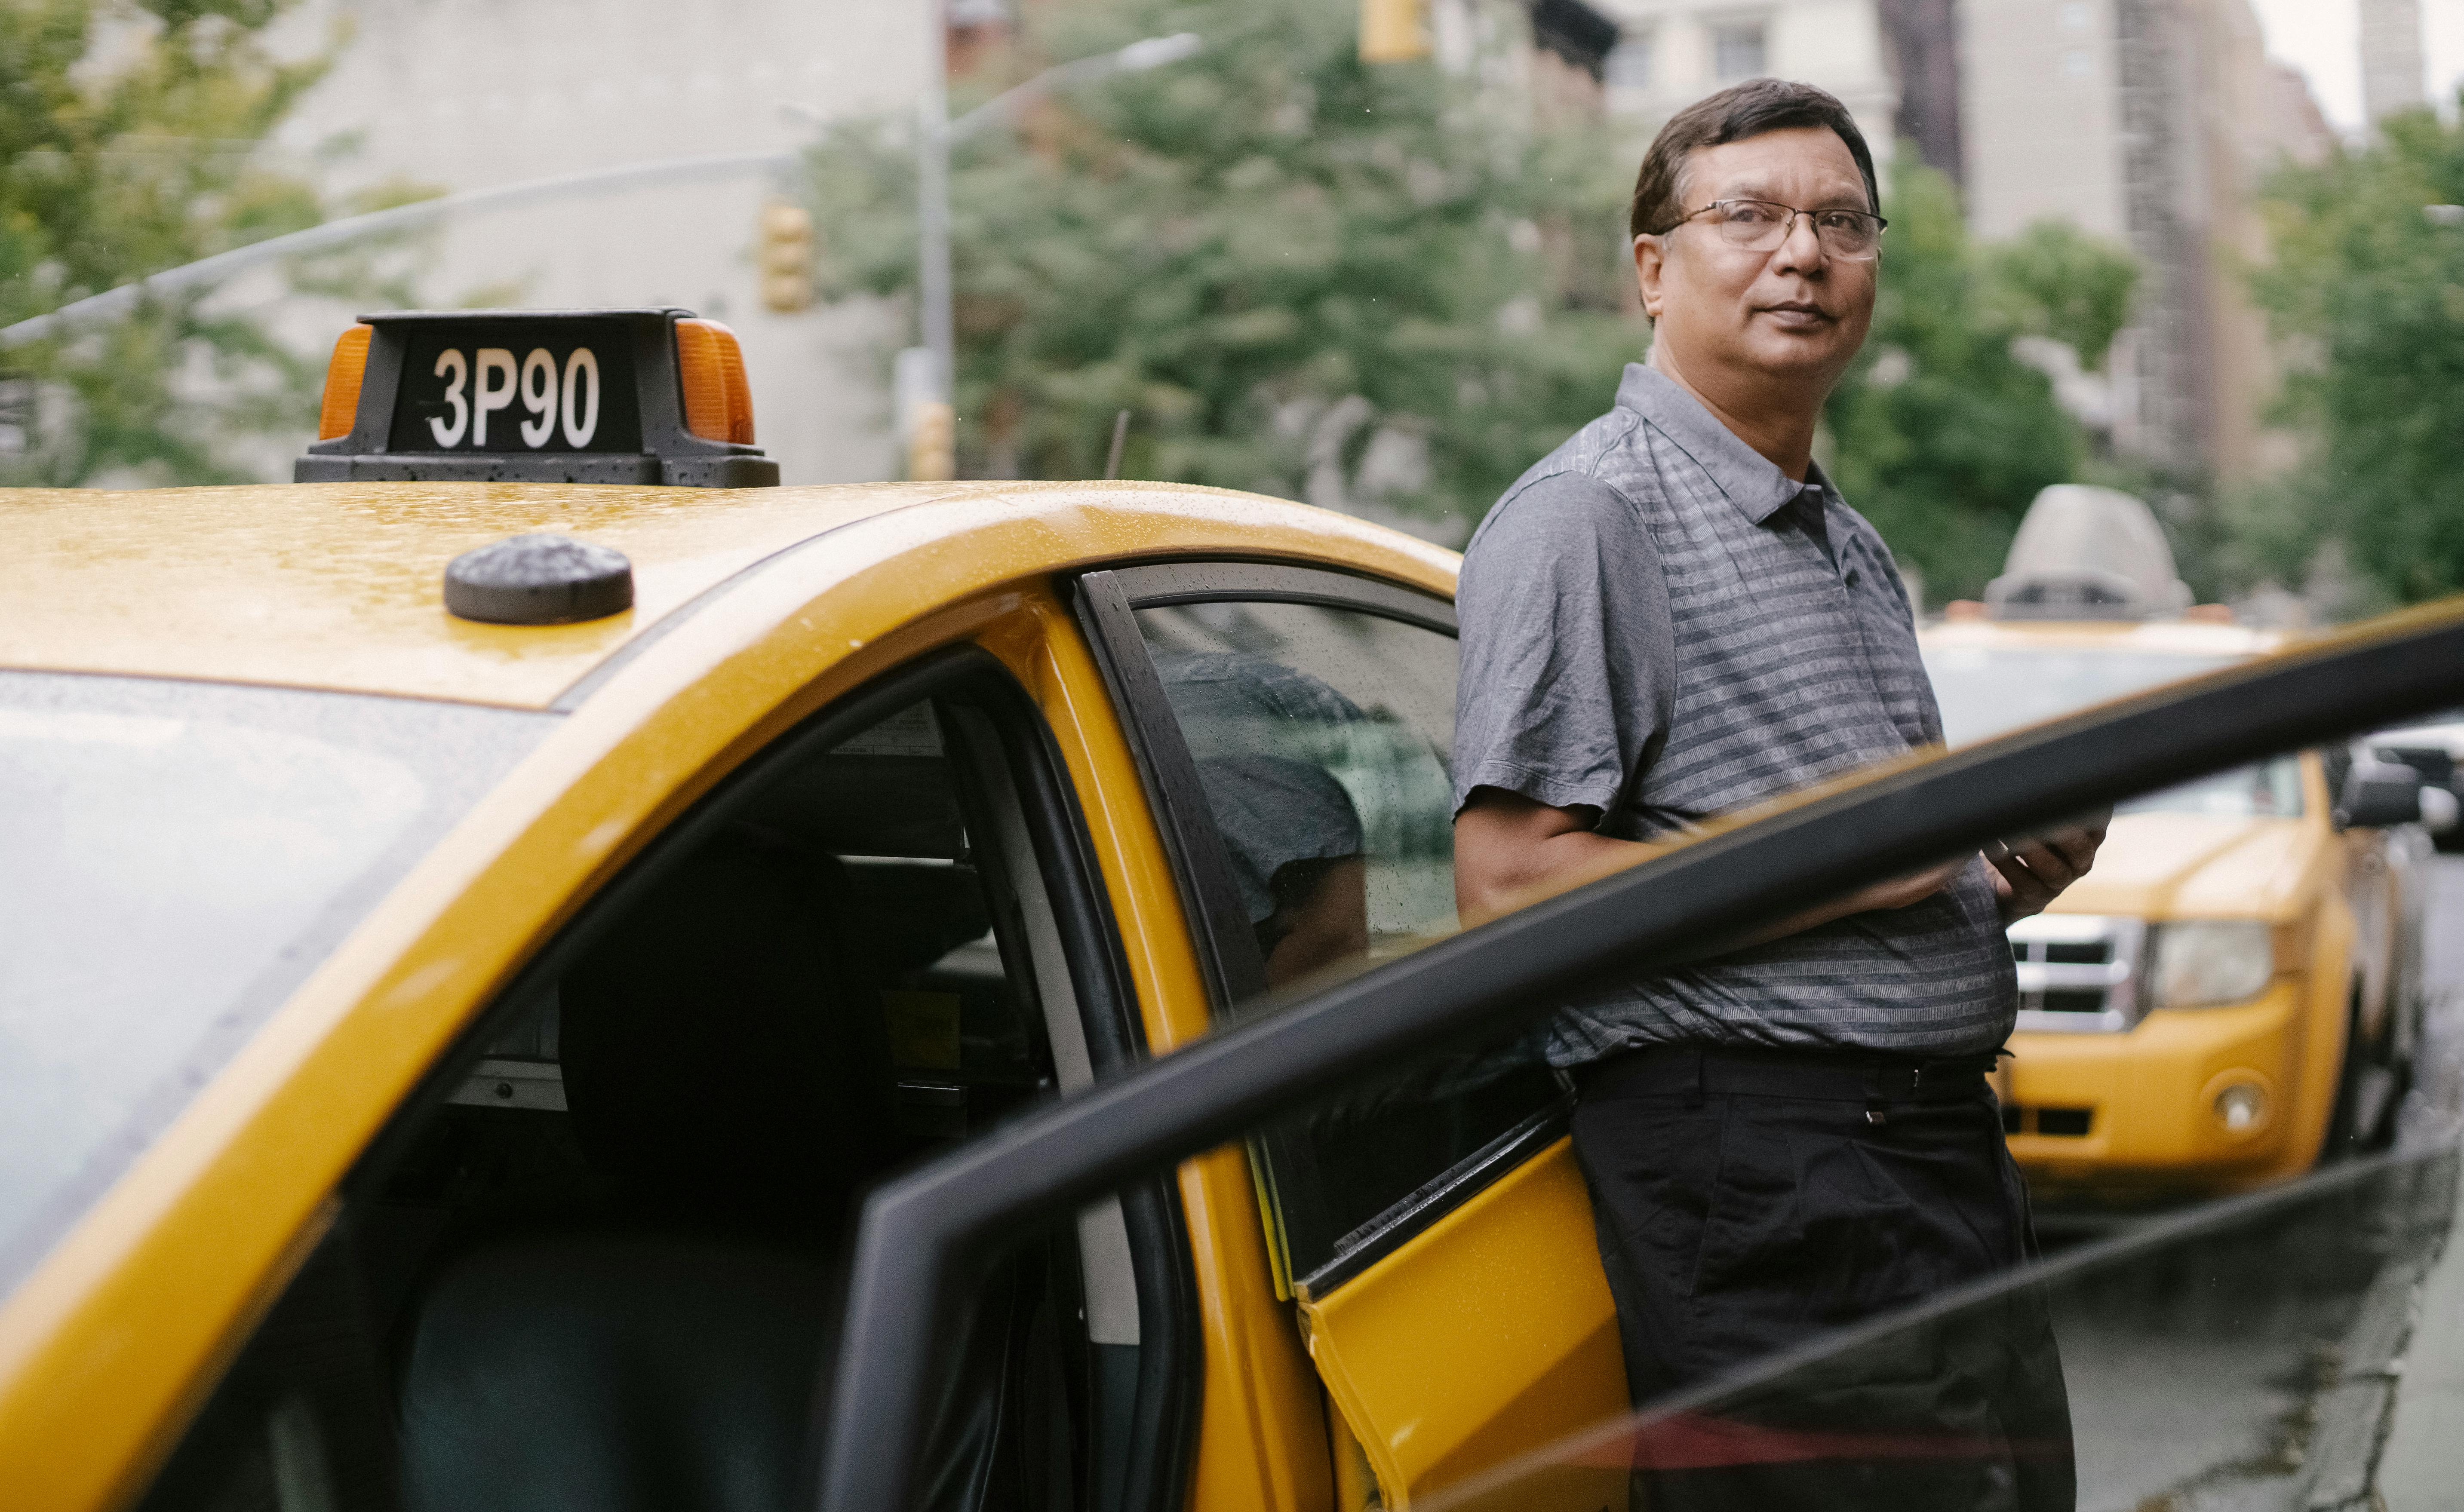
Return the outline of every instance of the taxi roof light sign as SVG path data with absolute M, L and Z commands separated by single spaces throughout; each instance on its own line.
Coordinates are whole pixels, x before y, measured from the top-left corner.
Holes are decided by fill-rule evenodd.
M 319 439 L 295 465 L 295 481 L 537 481 L 739 488 L 777 485 L 780 468 L 755 446 L 750 394 L 739 345 L 728 327 L 676 308 L 609 310 L 391 312 L 366 316 L 339 340 L 327 379 Z

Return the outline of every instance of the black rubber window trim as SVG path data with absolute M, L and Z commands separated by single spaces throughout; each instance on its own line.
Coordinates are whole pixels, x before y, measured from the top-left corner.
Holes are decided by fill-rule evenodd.
M 1115 571 L 1096 571 L 1076 578 L 1070 596 L 1083 635 L 1110 690 L 1195 935 L 1200 966 L 1218 1018 L 1265 991 L 1265 963 L 1236 889 L 1230 865 L 1192 756 L 1133 616 L 1133 607 Z
M 1109 568 L 1132 609 L 1216 602 L 1278 602 L 1312 604 L 1381 615 L 1452 636 L 1460 633 L 1455 605 L 1447 599 L 1378 579 L 1289 564 L 1233 560 L 1178 560 Z
M 882 719 L 926 698 L 966 703 L 984 711 L 998 730 L 1068 965 L 1097 1076 L 1115 1073 L 1145 1055 L 1145 1039 L 1123 943 L 1081 809 L 1048 722 L 1006 667 L 979 646 L 965 643 L 928 653 L 830 702 L 745 760 L 653 839 L 506 983 L 396 1109 L 340 1186 L 346 1203 L 381 1186 L 422 1119 L 461 1085 L 491 1044 L 673 866 L 785 773 Z M 1137 1391 L 1120 1504 L 1124 1512 L 1170 1512 L 1183 1503 L 1194 1453 L 1203 1374 L 1199 1304 L 1184 1216 L 1173 1173 L 1163 1172 L 1123 1186 L 1119 1192 L 1138 1294 L 1140 1335 Z

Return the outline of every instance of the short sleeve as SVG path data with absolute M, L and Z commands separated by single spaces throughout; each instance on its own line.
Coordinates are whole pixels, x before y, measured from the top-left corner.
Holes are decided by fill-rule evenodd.
M 1647 526 L 1633 503 L 1604 481 L 1577 474 L 1558 473 L 1535 480 L 1494 508 L 1467 550 L 1457 599 L 1462 642 L 1454 757 L 1457 811 L 1477 786 L 1495 786 L 1552 806 L 1589 805 L 1612 821 L 1632 780 L 1664 734 L 1674 700 L 1674 646 L 1665 580 Z

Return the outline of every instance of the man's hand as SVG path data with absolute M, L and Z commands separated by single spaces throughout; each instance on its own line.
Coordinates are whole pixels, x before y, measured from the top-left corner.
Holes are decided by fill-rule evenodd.
M 2017 843 L 1997 843 L 1986 852 L 2001 918 L 2005 925 L 2040 912 L 2057 896 L 2089 869 L 2106 834 L 2106 823 L 2099 822 L 2067 826 Z

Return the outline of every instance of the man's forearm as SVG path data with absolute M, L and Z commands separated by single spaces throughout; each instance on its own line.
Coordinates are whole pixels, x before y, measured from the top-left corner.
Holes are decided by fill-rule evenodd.
M 1457 876 L 1458 906 L 1465 927 L 1484 922 L 1548 896 L 1625 868 L 1664 852 L 1665 846 L 1613 838 L 1586 829 L 1571 829 L 1559 834 L 1503 844 L 1485 844 L 1470 837 L 1458 835 Z
M 1605 837 L 1587 825 L 1585 811 L 1552 809 L 1518 797 L 1500 797 L 1469 804 L 1458 818 L 1456 829 L 1457 898 L 1465 928 L 1665 853 L 1669 846 Z M 1905 907 L 1939 889 L 1967 863 L 1964 858 L 1919 873 L 1882 880 L 1818 905 L 1772 920 L 1723 944 L 1724 951 L 1766 943 L 1861 911 Z

